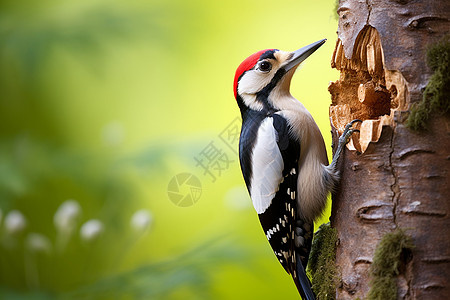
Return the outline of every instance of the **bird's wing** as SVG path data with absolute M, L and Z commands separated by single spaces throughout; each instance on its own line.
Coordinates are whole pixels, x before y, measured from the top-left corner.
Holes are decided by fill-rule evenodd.
M 273 121 L 274 121 L 273 117 L 268 117 L 263 120 L 257 132 L 257 139 L 254 146 L 252 156 L 252 175 L 250 187 L 250 193 L 254 207 L 258 214 L 264 213 L 271 205 L 276 193 L 278 192 L 279 186 L 283 179 L 284 162 L 279 148 L 277 142 L 277 133 L 274 127 Z
M 299 253 L 295 246 L 294 235 L 295 226 L 297 219 L 297 210 L 296 201 L 298 170 L 298 160 L 300 156 L 300 143 L 291 138 L 286 120 L 282 116 L 275 114 L 264 119 L 259 128 L 252 156 L 252 176 L 250 184 L 250 193 L 254 207 L 258 214 L 262 227 L 277 258 L 288 273 L 292 275 L 297 287 L 303 296 L 305 288 L 310 290 L 310 284 L 304 271 L 308 257 L 303 253 Z

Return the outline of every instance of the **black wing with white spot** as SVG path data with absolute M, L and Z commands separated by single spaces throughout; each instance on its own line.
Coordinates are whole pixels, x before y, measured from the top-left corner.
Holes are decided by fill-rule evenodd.
M 306 224 L 297 217 L 297 195 L 298 161 L 300 154 L 300 142 L 291 138 L 286 120 L 278 114 L 273 114 L 262 122 L 258 130 L 258 137 L 253 148 L 252 159 L 253 170 L 249 188 L 252 200 L 267 238 L 277 258 L 288 273 L 291 274 L 300 292 L 304 295 L 303 290 L 305 285 L 309 288 L 309 281 L 304 273 L 308 258 L 312 235 L 312 224 Z M 299 276 L 300 271 L 298 267 L 302 267 L 303 274 Z M 301 260 L 300 266 L 297 259 Z

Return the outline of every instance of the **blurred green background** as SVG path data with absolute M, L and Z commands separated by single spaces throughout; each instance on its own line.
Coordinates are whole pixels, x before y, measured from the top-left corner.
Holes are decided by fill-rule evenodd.
M 244 58 L 256 51 L 267 48 L 294 50 L 323 38 L 329 41 L 305 62 L 294 77 L 291 91 L 314 115 L 330 148 L 328 109 L 330 101 L 326 86 L 339 75 L 329 67 L 336 36 L 335 1 L 259 0 L 203 1 L 159 0 L 145 1 L 59 0 L 21 1 L 3 0 L 0 6 L 0 299 L 274 299 L 298 297 L 294 284 L 275 258 L 263 233 L 244 186 L 239 167 L 234 131 L 240 114 L 233 98 L 232 83 L 235 69 Z

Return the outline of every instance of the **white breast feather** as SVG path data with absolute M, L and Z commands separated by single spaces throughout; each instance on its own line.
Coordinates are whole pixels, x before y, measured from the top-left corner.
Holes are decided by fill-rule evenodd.
M 282 156 L 277 144 L 277 134 L 273 126 L 273 118 L 267 117 L 262 123 L 258 131 L 258 137 L 253 151 L 252 160 L 253 169 L 252 170 L 252 178 L 250 192 L 254 207 L 258 214 L 263 213 L 269 206 L 279 188 L 279 185 L 282 180 L 282 173 L 284 166 Z

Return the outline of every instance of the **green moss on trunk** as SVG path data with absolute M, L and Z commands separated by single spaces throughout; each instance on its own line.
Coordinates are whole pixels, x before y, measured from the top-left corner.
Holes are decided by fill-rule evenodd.
M 431 77 L 429 82 L 424 91 L 422 101 L 411 106 L 410 114 L 406 123 L 409 128 L 416 130 L 422 130 L 426 128 L 428 119 L 432 113 L 440 113 L 445 114 L 450 112 L 450 35 L 446 35 L 441 41 L 431 47 L 427 52 L 427 63 L 434 73 Z
M 318 231 L 315 234 L 312 246 L 307 270 L 312 279 L 312 288 L 318 299 L 323 300 L 335 299 L 336 293 L 336 287 L 338 279 L 338 274 L 335 262 L 337 239 L 337 234 L 336 229 L 332 228 L 329 223 L 320 226 Z
M 402 229 L 397 229 L 396 231 L 385 234 L 376 248 L 372 265 L 370 270 L 372 279 L 370 283 L 371 288 L 368 294 L 368 300 L 375 300 L 381 299 L 386 300 L 393 300 L 397 299 L 397 287 L 396 278 L 400 272 L 400 268 L 405 262 L 405 254 L 409 254 L 414 247 L 412 239 L 410 236 L 406 235 Z

